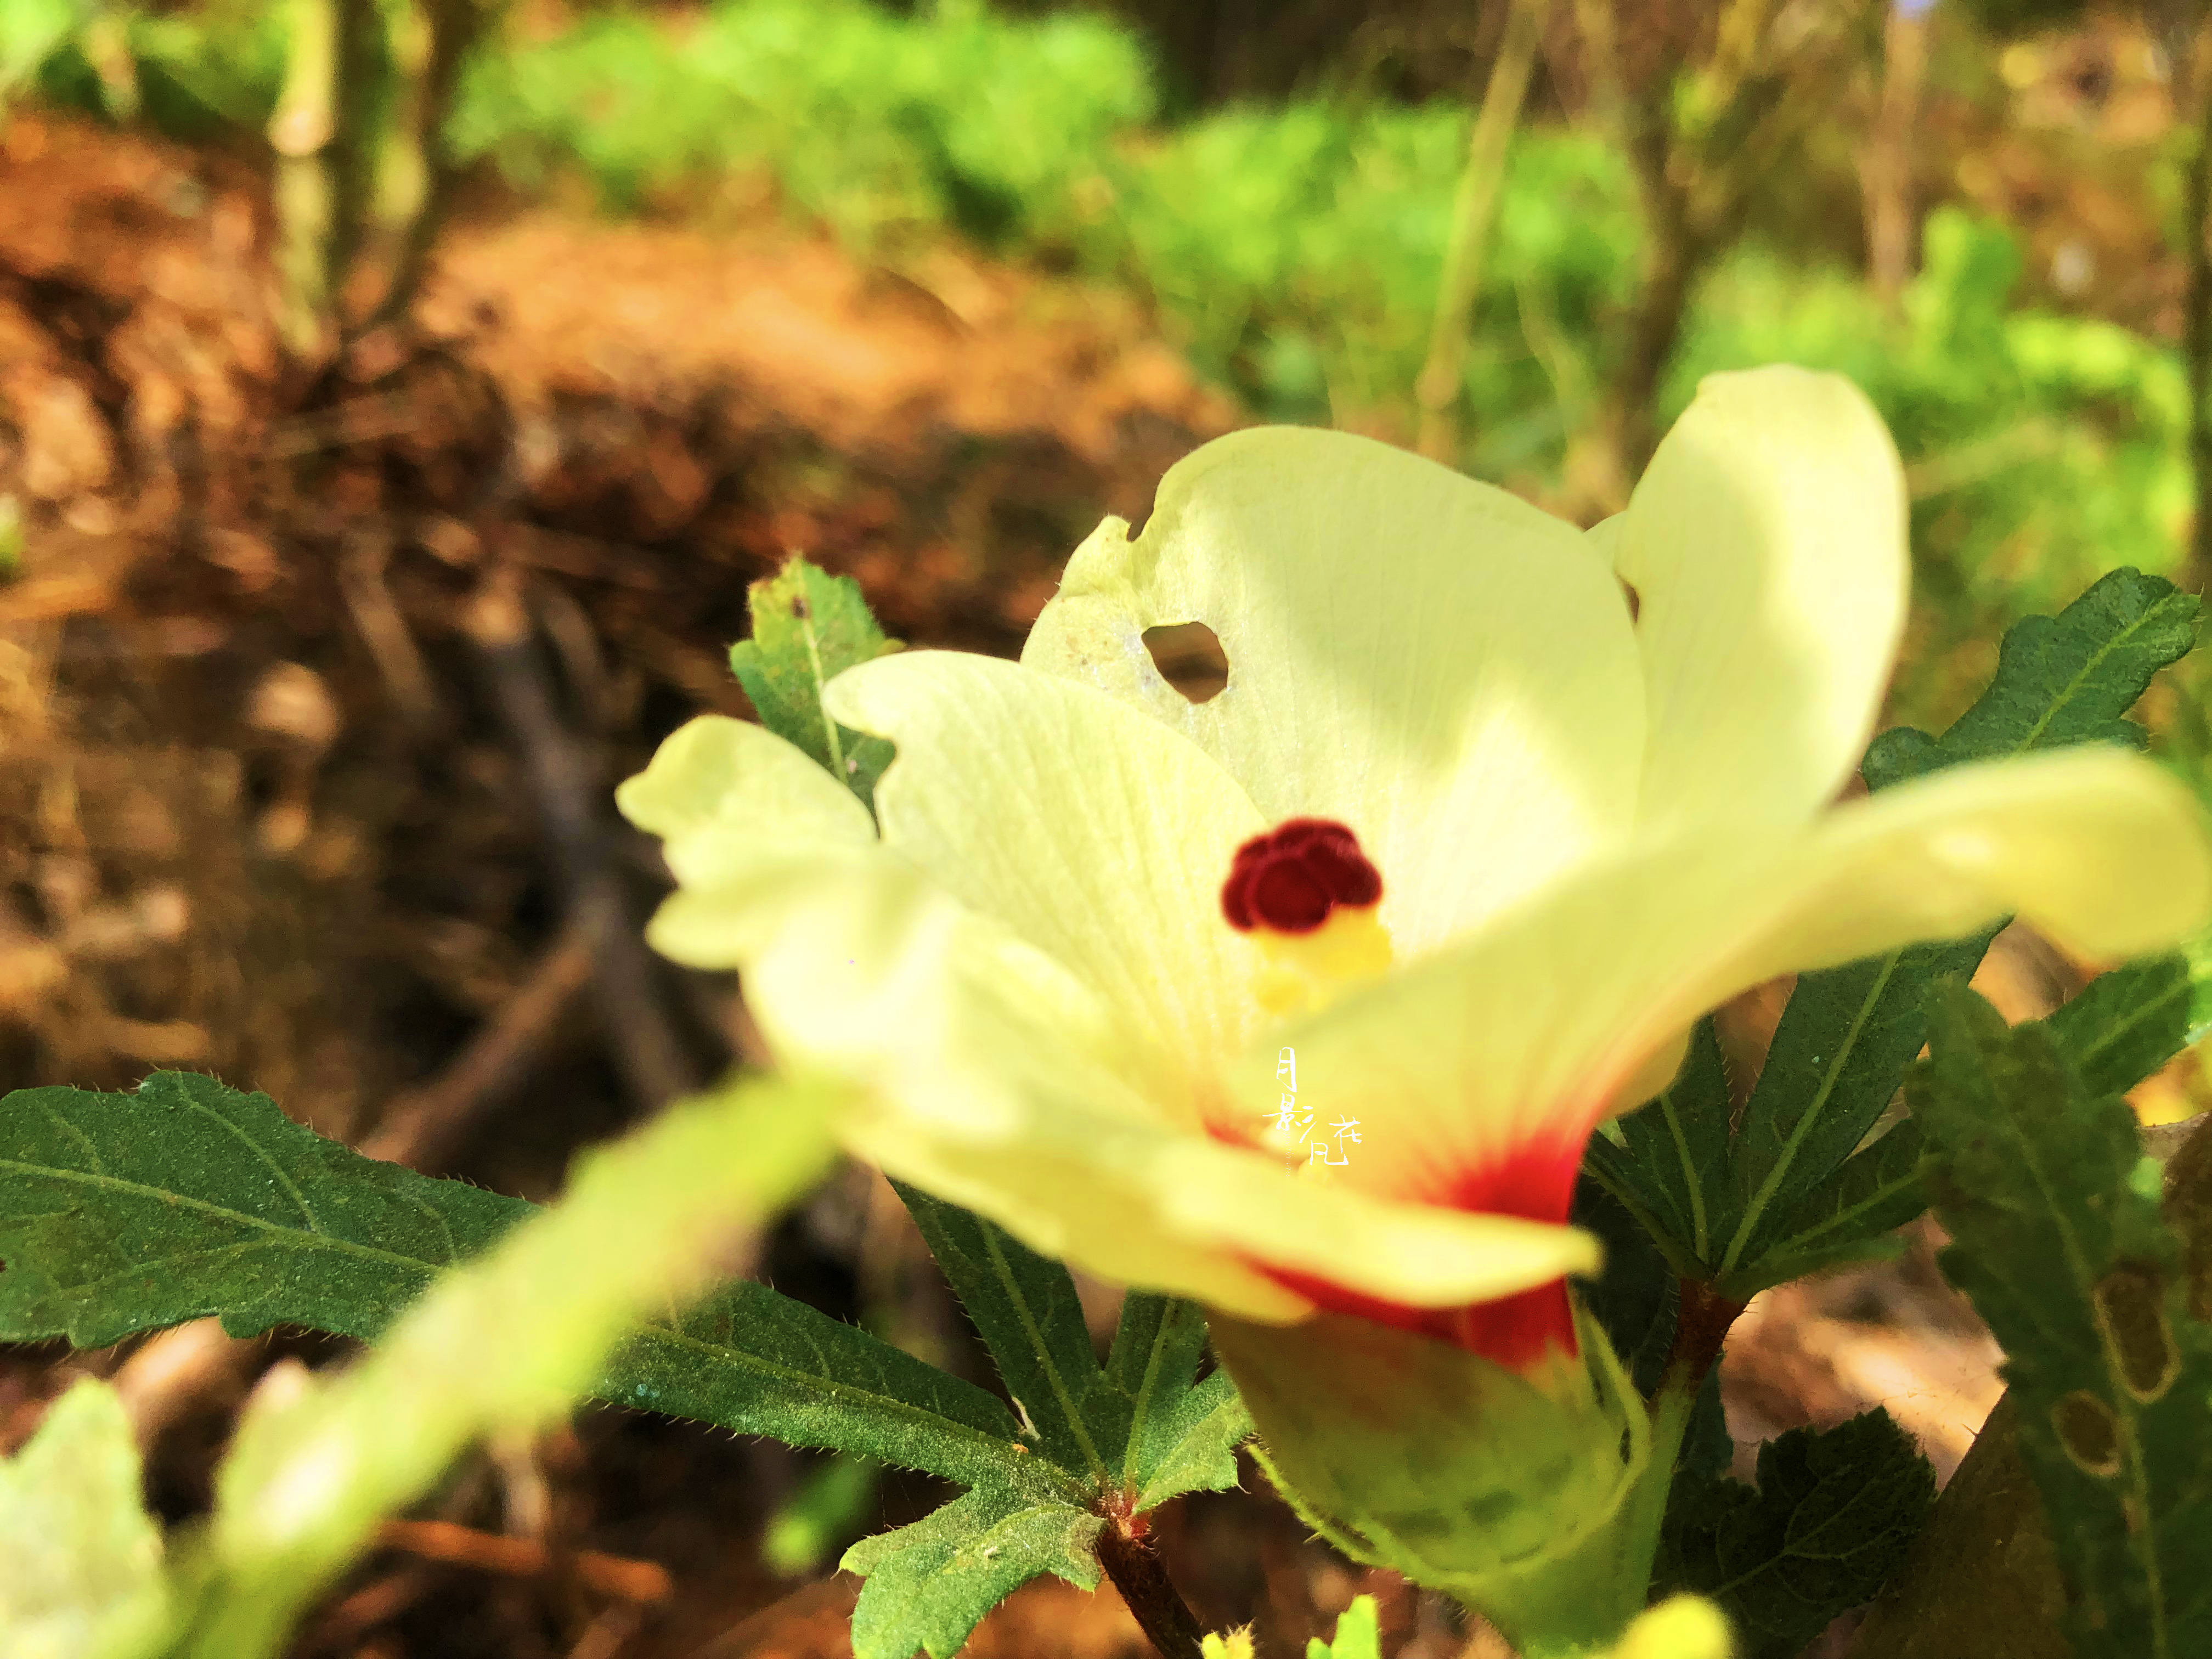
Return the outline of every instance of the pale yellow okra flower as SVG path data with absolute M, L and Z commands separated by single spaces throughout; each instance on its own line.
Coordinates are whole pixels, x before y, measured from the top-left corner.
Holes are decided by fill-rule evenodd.
M 1292 1322 L 1320 1306 L 1429 1333 L 1518 1367 L 1574 1342 L 1562 1277 L 1594 1267 L 1595 1243 L 1565 1224 L 1575 1169 L 1591 1131 L 1664 1085 L 1696 1018 L 1756 982 L 2022 916 L 2069 951 L 2107 959 L 2171 944 L 2204 921 L 2212 897 L 2205 831 L 2186 793 L 2142 757 L 2104 746 L 1961 767 L 1838 805 L 1874 725 L 1903 626 L 1908 580 L 1905 486 L 1891 440 L 1863 397 L 1841 380 L 1780 368 L 1710 378 L 1620 515 L 1584 533 L 1504 492 L 1380 443 L 1321 430 L 1249 429 L 1206 445 L 1167 473 L 1141 536 L 1111 518 L 1077 551 L 1017 663 L 918 649 L 853 668 L 827 690 L 838 720 L 896 744 L 871 815 L 834 777 L 757 726 L 706 718 L 679 731 L 619 798 L 631 820 L 661 836 L 678 884 L 650 936 L 678 962 L 742 970 L 748 1003 L 780 1059 L 856 1079 L 869 1102 L 844 1128 L 851 1151 L 1102 1278 L 1188 1295 L 1250 1322 Z M 1214 631 L 1229 663 L 1226 689 L 1194 703 L 1163 680 L 1143 641 L 1148 628 L 1196 622 Z

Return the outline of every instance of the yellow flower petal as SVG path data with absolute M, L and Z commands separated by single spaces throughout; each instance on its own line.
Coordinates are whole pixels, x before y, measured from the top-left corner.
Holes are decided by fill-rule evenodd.
M 2175 943 L 2212 917 L 2212 857 L 2200 811 L 2182 786 L 2141 757 L 2100 747 L 1954 769 L 1847 805 L 1793 832 L 1745 828 L 1650 848 L 1573 877 L 1455 947 L 1266 1040 L 1295 1047 L 1301 1111 L 1359 1121 L 1362 1138 L 1339 1180 L 1375 1193 L 1449 1203 L 1522 1152 L 1578 1140 L 1606 1112 L 1634 1105 L 1690 1022 L 1735 994 L 1782 972 L 1820 969 L 1924 940 L 1962 936 L 2015 912 L 2065 947 L 2091 957 L 2120 957 Z M 1263 1113 L 1274 1099 L 1275 1047 L 1263 1045 L 1235 1070 L 1232 1086 L 1248 1114 Z
M 1383 918 L 1403 954 L 1423 952 L 1616 840 L 1627 829 L 1644 745 L 1641 672 L 1619 585 L 1574 530 L 1509 495 L 1405 453 L 1348 434 L 1265 428 L 1215 440 L 1169 471 L 1139 538 L 1110 518 L 1075 555 L 1024 647 L 1024 664 L 1102 689 L 1186 734 L 1233 775 L 1270 823 L 1303 813 L 1348 823 L 1384 877 Z M 1147 628 L 1201 622 L 1218 636 L 1230 665 L 1227 689 L 1194 706 L 1162 680 L 1142 643 Z
M 1264 827 L 1252 805 L 1227 774 L 1187 739 L 1096 690 L 1005 662 L 954 652 L 915 651 L 879 659 L 841 675 L 826 693 L 832 714 L 848 726 L 891 738 L 899 750 L 875 793 L 884 841 L 970 908 L 1000 919 L 1105 996 L 1129 1024 L 1197 1062 L 1239 1045 L 1258 1017 L 1249 993 L 1249 948 L 1224 921 L 1218 896 L 1237 845 Z
M 1626 512 L 1592 534 L 1640 599 L 1636 632 L 1643 653 L 1650 733 L 1638 827 L 1656 831 L 1714 819 L 1802 819 L 1831 799 L 1856 764 L 1873 726 L 1901 634 L 1908 584 L 1906 500 L 1901 467 L 1886 428 L 1863 394 L 1841 377 L 1775 368 L 1711 376 L 1661 446 Z
M 1256 1321 L 1300 1318 L 1310 1304 L 1270 1277 L 1267 1269 L 1325 1277 L 1363 1293 L 1418 1305 L 1460 1305 L 1595 1267 L 1595 1242 L 1571 1229 L 1392 1204 L 1294 1176 L 1270 1155 L 1220 1145 L 1182 1125 L 1192 1114 L 1161 1098 L 1141 1041 L 1083 985 L 1000 924 L 959 906 L 902 860 L 884 851 L 767 855 L 745 875 L 715 890 L 678 892 L 652 925 L 653 945 L 680 961 L 744 969 L 749 1003 L 780 1060 L 850 1078 L 872 1102 L 848 1119 L 843 1134 L 854 1154 L 1000 1222 L 1030 1245 L 1105 1278 L 1198 1297 Z
M 662 838 L 665 859 L 679 882 L 688 885 L 709 884 L 768 847 L 804 849 L 868 844 L 875 840 L 874 823 L 857 798 L 796 746 L 760 726 L 720 716 L 702 716 L 689 722 L 664 742 L 644 772 L 627 780 L 616 792 L 617 806 L 635 827 Z

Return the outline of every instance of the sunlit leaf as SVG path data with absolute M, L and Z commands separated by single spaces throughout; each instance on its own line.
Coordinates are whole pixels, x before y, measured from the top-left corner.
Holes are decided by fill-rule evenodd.
M 331 1381 L 301 1377 L 295 1388 L 264 1392 L 247 1407 L 216 1481 L 216 1504 L 190 1574 L 199 1597 L 180 1653 L 191 1659 L 259 1659 L 279 1650 L 296 1615 L 369 1541 L 380 1518 L 421 1497 L 469 1439 L 489 1431 L 528 1431 L 559 1416 L 590 1386 L 608 1351 L 644 1309 L 697 1291 L 735 1232 L 759 1226 L 771 1207 L 817 1174 L 830 1155 L 828 1092 L 792 1083 L 750 1083 L 672 1107 L 643 1129 L 580 1160 L 564 1200 L 520 1224 L 480 1258 L 441 1277 L 362 1362 Z
M 135 1659 L 158 1639 L 170 1613 L 161 1540 L 142 1501 L 139 1456 L 131 1428 L 113 1389 L 102 1381 L 81 1381 L 49 1407 L 37 1432 L 13 1459 L 0 1462 L 0 1652 L 11 1659 Z
M 2157 1071 L 2202 1033 L 2212 998 L 2212 985 L 2199 980 L 2187 956 L 2174 952 L 2127 965 L 2100 975 L 2044 1022 L 2092 1094 L 2122 1094 Z
M 1972 973 L 1990 936 L 1965 941 L 1919 945 L 1802 978 L 1786 1009 L 1732 1146 L 1724 1210 L 1714 1230 L 1727 1243 L 1716 1265 L 1732 1291 L 1747 1292 L 1766 1278 L 1755 1268 L 1760 1255 L 1789 1251 L 1784 1218 L 1851 1154 L 1892 1098 L 1903 1069 L 1925 1042 L 1927 989 L 1940 978 Z M 1907 727 L 1885 732 L 1870 748 L 1863 771 L 1876 790 L 1951 765 L 2087 742 L 2142 746 L 2145 732 L 2126 715 L 2159 670 L 2184 656 L 2193 645 L 2197 601 L 2162 579 L 2126 568 L 2109 574 L 2056 617 L 2030 617 L 2007 632 L 1991 684 L 1940 738 Z
M 2108 1093 L 2092 1093 L 2072 1070 L 2054 1033 L 2033 1024 L 2013 1029 L 1973 993 L 1954 985 L 1938 996 L 1928 1060 L 1907 1082 L 1915 1116 L 1942 1155 L 1929 1178 L 1939 1217 L 1954 1241 L 1940 1261 L 2003 1346 L 2021 1455 L 2042 1496 L 2070 1594 L 2069 1628 L 2078 1659 L 2125 1659 L 2212 1650 L 2212 1444 L 2204 1433 L 2206 1400 L 2212 1397 L 2212 1330 L 2193 1316 L 2179 1245 L 2161 1214 L 2160 1166 L 2142 1153 L 2132 1114 Z
M 889 741 L 853 732 L 830 719 L 822 706 L 821 688 L 843 670 L 898 648 L 882 634 L 853 579 L 831 575 L 795 555 L 775 576 L 753 583 L 748 592 L 753 635 L 731 649 L 731 665 L 767 728 L 797 745 L 850 787 L 865 804 L 872 803 L 875 783 L 894 752 Z
M 1099 1366 L 1073 1281 L 1066 1267 L 1030 1250 L 994 1224 L 900 1182 L 894 1182 L 938 1262 L 981 1335 L 1043 1453 L 1070 1473 L 1103 1485 L 1118 1468 L 1128 1437 L 1132 1401 Z
M 1143 1447 L 1132 1447 L 1133 1471 L 1139 1482 L 1133 1506 L 1140 1513 L 1186 1492 L 1224 1490 L 1237 1485 L 1236 1449 L 1254 1436 L 1253 1422 L 1228 1373 L 1218 1370 L 1200 1384 L 1183 1391 L 1149 1420 Z
M 135 1092 L 108 1094 L 57 1087 L 17 1091 L 0 1102 L 0 1340 L 37 1340 L 59 1335 L 86 1347 L 203 1316 L 220 1315 L 234 1334 L 252 1334 L 281 1322 L 369 1340 L 380 1334 L 439 1269 L 474 1255 L 536 1210 L 528 1203 L 368 1158 L 289 1121 L 269 1099 L 188 1073 L 155 1073 Z M 748 1280 L 719 1286 L 679 1317 L 653 1320 L 619 1346 L 592 1390 L 604 1399 L 806 1445 L 843 1449 L 969 1483 L 989 1477 L 1007 1458 L 1018 1425 L 997 1399 L 844 1323 Z
M 851 1636 L 855 1659 L 911 1659 L 919 1649 L 935 1659 L 951 1659 L 986 1613 L 1028 1580 L 1048 1572 L 1086 1590 L 1096 1587 L 1101 1574 L 1094 1544 L 1103 1522 L 1085 1510 L 1008 1488 L 980 1488 L 909 1525 L 865 1540 L 848 1551 L 840 1565 L 867 1578 L 853 1616 Z

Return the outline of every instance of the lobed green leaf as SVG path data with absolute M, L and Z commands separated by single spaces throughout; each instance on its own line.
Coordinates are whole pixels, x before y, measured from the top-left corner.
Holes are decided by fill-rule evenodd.
M 335 1377 L 301 1376 L 295 1388 L 263 1389 L 248 1407 L 217 1477 L 215 1510 L 194 1543 L 188 1576 L 195 1600 L 178 1659 L 261 1659 L 279 1650 L 296 1616 L 369 1542 L 379 1518 L 422 1497 L 470 1438 L 490 1430 L 531 1431 L 564 1413 L 587 1386 L 622 1329 L 647 1305 L 678 1300 L 700 1286 L 735 1230 L 758 1228 L 772 1208 L 817 1175 L 831 1154 L 828 1118 L 839 1097 L 821 1085 L 751 1082 L 672 1106 L 640 1130 L 579 1160 L 564 1199 L 513 1229 L 480 1257 L 442 1275 L 362 1361 Z
M 1927 989 L 1941 978 L 1972 973 L 1996 934 L 1994 930 L 1968 941 L 1916 945 L 1801 978 L 1779 1024 L 1766 1062 L 1749 1099 L 1717 1201 L 1723 1238 L 1718 1277 L 1733 1286 L 1772 1279 L 1761 1258 L 1797 1253 L 1786 1225 L 1797 1204 L 1818 1191 L 1861 1142 L 1893 1098 L 1905 1068 L 1925 1044 Z
M 1698 1592 L 1719 1604 L 1736 1626 L 1743 1659 L 1794 1659 L 1837 1615 L 1871 1599 L 1905 1557 L 1935 1498 L 1934 1474 L 1911 1440 L 1878 1409 L 1827 1431 L 1793 1430 L 1766 1443 L 1759 1453 L 1755 1487 L 1720 1474 L 1681 1474 L 1670 1494 L 1653 1582 L 1653 1595 L 1683 1590 Z
M 1917 1126 L 1908 1120 L 1898 1123 L 1874 1143 L 1847 1159 L 1826 1183 L 1802 1197 L 1780 1219 L 1775 1230 L 1787 1246 L 1757 1258 L 1754 1269 L 1733 1277 L 1722 1287 L 1728 1295 L 1742 1300 L 1768 1286 L 1849 1263 L 1883 1259 L 1899 1250 L 1895 1231 L 1917 1218 L 1929 1207 L 1923 1177 L 1933 1158 Z
M 218 1314 L 234 1335 L 252 1335 L 283 1321 L 361 1339 L 374 1338 L 437 1272 L 482 1250 L 530 1206 L 458 1182 L 434 1181 L 362 1156 L 290 1121 L 265 1095 L 241 1093 L 204 1076 L 163 1071 L 128 1093 L 103 1093 L 59 1086 L 16 1091 L 0 1100 L 0 1339 L 28 1341 L 62 1335 L 79 1347 L 103 1346 L 134 1332 Z
M 65 1338 L 79 1346 L 100 1346 L 136 1332 L 216 1314 L 234 1334 L 252 1334 L 281 1322 L 373 1340 L 441 1269 L 473 1258 L 537 1211 L 524 1201 L 368 1158 L 293 1122 L 269 1099 L 191 1074 L 162 1073 L 128 1094 L 42 1087 L 0 1097 L 0 1340 Z M 969 1484 L 997 1477 L 1011 1456 L 1018 1425 L 995 1397 L 757 1282 L 718 1286 L 687 1313 L 649 1322 L 619 1345 L 590 1390 L 599 1398 L 809 1445 L 848 1450 Z
M 2185 656 L 2193 646 L 2200 601 L 2162 578 L 2124 568 L 2107 574 L 2056 617 L 2028 617 L 2006 631 L 1990 686 L 1939 738 L 1909 726 L 1886 732 L 1871 745 L 1863 770 L 1870 788 L 1880 789 L 1932 770 L 1970 761 L 2084 743 L 2112 743 L 2140 749 L 2148 741 L 2145 730 L 2125 716 L 2158 672 Z
M 1801 978 L 1731 1146 L 1717 1235 L 1727 1240 L 1717 1264 L 1724 1279 L 1742 1270 L 1747 1282 L 1773 1281 L 1757 1264 L 1763 1255 L 1796 1254 L 1784 1218 L 1848 1158 L 1890 1102 L 1903 1069 L 1925 1042 L 1927 991 L 1938 979 L 1972 973 L 1993 936 L 1912 947 Z M 2056 617 L 2030 617 L 2007 632 L 1990 685 L 1940 738 L 1909 727 L 1886 732 L 1870 748 L 1862 771 L 1870 788 L 1881 789 L 1944 767 L 2081 743 L 2106 742 L 2141 748 L 2146 733 L 2126 716 L 2155 674 L 2192 647 L 2198 601 L 2160 578 L 2127 568 L 2108 574 Z
M 918 1650 L 935 1659 L 951 1659 L 984 1615 L 1024 1583 L 1048 1572 L 1085 1589 L 1095 1589 L 1101 1573 L 1094 1543 L 1103 1523 L 1100 1516 L 1066 1503 L 1043 1499 L 1003 1486 L 980 1487 L 912 1524 L 866 1540 L 848 1549 L 840 1565 L 867 1579 L 851 1620 L 851 1641 L 855 1659 L 912 1659 Z
M 2093 1092 L 2070 1065 L 2056 1032 L 2031 1024 L 2013 1029 L 1973 993 L 1954 985 L 1938 997 L 1929 1058 L 1907 1082 L 1915 1117 L 1942 1155 L 1929 1179 L 1938 1214 L 1954 1242 L 1940 1260 L 2004 1347 L 2021 1455 L 2042 1496 L 2070 1594 L 2069 1631 L 2080 1659 L 2172 1659 L 2212 1650 L 2212 1445 L 2203 1434 L 2205 1403 L 2212 1395 L 2212 1330 L 2192 1316 L 2180 1247 L 2160 1212 L 2160 1168 L 2142 1152 L 2132 1113 L 2110 1092 Z
M 1108 1379 L 1130 1401 L 1130 1423 L 1121 1473 L 1123 1489 L 1138 1496 L 1139 1510 L 1200 1485 L 1208 1491 L 1235 1484 L 1233 1446 L 1228 1449 L 1228 1471 L 1224 1480 L 1218 1462 L 1186 1465 L 1199 1479 L 1155 1497 L 1148 1497 L 1154 1482 L 1177 1450 L 1206 1413 L 1191 1416 L 1195 1376 L 1203 1354 L 1206 1334 L 1203 1311 L 1194 1302 L 1133 1290 L 1127 1295 L 1107 1364 Z
M 1075 1285 L 1066 1267 L 1027 1249 L 995 1224 L 901 1182 L 894 1182 L 933 1254 L 982 1337 L 1040 1449 L 1066 1471 L 1103 1487 L 1118 1474 L 1128 1439 L 1133 1403 L 1099 1365 Z
M 2200 981 L 2188 957 L 2179 951 L 2130 963 L 2100 975 L 2044 1022 L 2091 1094 L 2122 1094 L 2154 1073 L 2201 1036 L 2212 1015 L 2212 981 Z
M 1131 1445 L 1131 1474 L 1137 1485 L 1133 1509 L 1141 1513 L 1186 1492 L 1225 1490 L 1238 1485 L 1235 1452 L 1255 1433 L 1252 1419 L 1226 1370 L 1218 1370 L 1202 1382 L 1184 1390 L 1148 1421 L 1143 1443 Z
M 1731 1120 L 1731 1097 L 1727 1067 L 1713 1024 L 1709 1018 L 1696 1026 L 1684 1065 L 1665 1093 L 1619 1121 L 1620 1145 L 1595 1141 L 1590 1151 L 1601 1165 L 1595 1172 L 1619 1200 L 1650 1219 L 1669 1255 L 1685 1268 L 1705 1264 L 1718 1248 L 1713 1228 L 1717 1212 L 1708 1190 L 1727 1164 Z
M 853 579 L 830 575 L 795 554 L 775 576 L 752 583 L 747 591 L 753 635 L 731 648 L 731 666 L 767 728 L 801 748 L 872 806 L 874 787 L 895 752 L 890 741 L 854 732 L 833 720 L 822 706 L 822 690 L 843 670 L 900 648 L 882 633 Z

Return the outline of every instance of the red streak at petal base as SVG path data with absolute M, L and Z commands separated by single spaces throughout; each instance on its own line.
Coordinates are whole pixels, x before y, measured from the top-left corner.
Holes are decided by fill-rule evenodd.
M 1579 1353 L 1565 1279 L 1562 1279 L 1499 1299 L 1443 1309 L 1405 1306 L 1358 1292 L 1312 1275 L 1267 1267 L 1267 1276 L 1329 1311 L 1355 1316 L 1453 1344 L 1516 1371 L 1528 1370 L 1556 1347 L 1571 1358 Z M 1551 1141 L 1524 1147 L 1486 1169 L 1447 1174 L 1437 1191 L 1404 1196 L 1465 1212 L 1503 1215 L 1563 1225 L 1568 1218 L 1582 1147 Z

